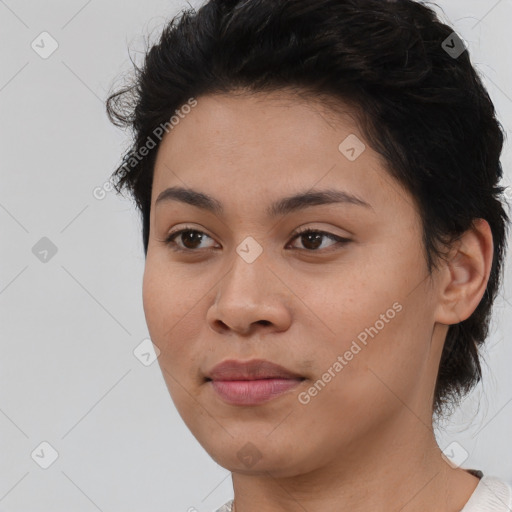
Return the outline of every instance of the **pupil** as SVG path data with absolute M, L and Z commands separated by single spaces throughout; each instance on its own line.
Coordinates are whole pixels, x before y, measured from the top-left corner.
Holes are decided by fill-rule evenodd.
M 188 248 L 197 248 L 194 244 L 194 240 L 200 244 L 202 236 L 200 232 L 194 231 L 188 231 L 183 234 L 184 238 L 183 243 L 184 241 L 184 245 Z M 188 247 L 187 240 L 192 241 L 192 247 Z
M 309 247 L 315 249 L 321 246 L 321 239 L 323 235 L 322 235 L 318 233 L 314 234 L 315 233 L 309 233 L 305 235 L 304 235 L 308 241 L 307 243 L 304 243 L 304 246 L 307 247 L 309 242 L 311 242 L 313 238 L 313 246 L 314 247 Z

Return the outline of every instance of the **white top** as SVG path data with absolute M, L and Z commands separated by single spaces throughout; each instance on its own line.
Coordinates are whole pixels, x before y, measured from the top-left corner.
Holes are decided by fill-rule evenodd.
M 490 476 L 483 476 L 461 512 L 512 512 L 512 487 L 504 481 L 498 478 Z
M 512 512 L 512 487 L 506 482 L 498 478 L 490 476 L 483 476 L 466 504 L 460 512 Z M 232 505 L 234 500 L 232 499 L 214 512 L 232 512 Z

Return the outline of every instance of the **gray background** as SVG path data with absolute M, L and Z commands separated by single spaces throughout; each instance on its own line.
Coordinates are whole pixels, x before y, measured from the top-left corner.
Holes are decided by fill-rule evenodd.
M 211 460 L 190 433 L 175 410 L 156 362 L 146 367 L 132 352 L 148 335 L 142 307 L 141 288 L 144 263 L 140 221 L 131 202 L 109 191 L 102 200 L 94 197 L 93 190 L 106 184 L 128 142 L 128 135 L 109 124 L 103 103 L 114 81 L 131 67 L 127 48 L 140 64 L 145 38 L 154 41 L 166 21 L 184 6 L 199 6 L 202 2 L 81 0 L 35 2 L 0 0 L 0 150 L 1 154 L 0 221 L 1 236 L 0 295 L 1 354 L 0 367 L 0 509 L 7 511 L 186 511 L 190 506 L 200 511 L 212 511 L 232 497 L 230 473 Z M 491 335 L 484 353 L 485 379 L 438 435 L 440 446 L 460 458 L 469 454 L 462 467 L 479 469 L 512 482 L 512 377 L 510 373 L 512 318 L 511 266 L 508 262 L 504 286 L 496 304 Z M 448 20 L 466 41 L 510 139 L 512 114 L 512 78 L 510 28 L 512 1 L 440 0 Z M 58 42 L 58 49 L 45 60 L 30 45 L 45 30 Z M 512 183 L 511 146 L 508 140 L 502 159 L 506 173 L 505 184 Z M 51 452 L 44 440 L 59 453 L 56 461 L 45 470 L 39 465 L 50 462 Z M 48 243 L 46 236 L 58 251 L 41 262 Z

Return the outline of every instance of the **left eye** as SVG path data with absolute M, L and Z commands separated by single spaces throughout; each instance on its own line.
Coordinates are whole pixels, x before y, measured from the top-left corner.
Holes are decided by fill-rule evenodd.
M 186 251 L 193 252 L 197 250 L 202 242 L 208 238 L 212 240 L 205 232 L 189 228 L 185 228 L 172 233 L 165 239 L 165 243 L 171 246 L 176 251 Z M 304 247 L 299 249 L 314 252 L 319 249 L 326 249 L 322 245 L 322 239 L 330 239 L 335 242 L 326 247 L 338 244 L 344 245 L 351 240 L 326 232 L 312 229 L 308 229 L 297 233 L 291 239 L 292 242 L 298 239 L 302 240 Z M 175 240 L 181 240 L 182 245 L 178 244 Z
M 292 239 L 292 241 L 299 239 L 306 241 L 306 245 L 310 245 L 311 246 L 304 249 L 309 251 L 318 249 L 322 244 L 321 242 L 322 238 L 329 238 L 335 242 L 329 246 L 336 245 L 337 242 L 342 245 L 346 243 L 350 242 L 350 240 L 327 232 L 311 229 L 307 229 L 296 234 Z

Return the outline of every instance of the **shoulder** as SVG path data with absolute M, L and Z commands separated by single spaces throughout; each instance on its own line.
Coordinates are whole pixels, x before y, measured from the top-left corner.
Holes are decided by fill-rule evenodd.
M 483 476 L 473 493 L 461 512 L 509 512 L 512 508 L 512 488 L 510 484 L 499 478 L 491 476 Z
M 482 476 L 478 485 L 468 501 L 464 507 L 460 512 L 510 512 L 512 509 L 512 485 L 499 478 L 491 476 Z M 231 512 L 233 500 L 230 500 L 214 512 Z
M 230 500 L 221 507 L 214 512 L 231 512 L 231 511 L 233 500 Z

